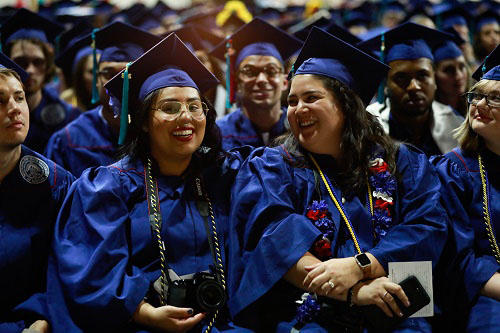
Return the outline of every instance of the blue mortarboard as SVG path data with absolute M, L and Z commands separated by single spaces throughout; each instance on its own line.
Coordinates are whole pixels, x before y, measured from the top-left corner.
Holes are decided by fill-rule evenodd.
M 210 53 L 220 59 L 225 60 L 226 47 L 227 41 L 231 40 L 231 47 L 235 50 L 236 54 L 235 68 L 239 65 L 244 58 L 251 55 L 262 55 L 273 56 L 281 62 L 287 59 L 297 50 L 302 46 L 302 42 L 298 39 L 288 34 L 284 31 L 271 25 L 259 18 L 255 18 L 250 22 L 239 29 L 225 40 L 215 47 Z
M 494 10 L 489 9 L 474 18 L 474 32 L 476 33 L 480 31 L 483 26 L 488 24 L 497 23 L 497 25 L 500 21 L 499 16 Z
M 308 74 L 315 74 L 329 77 L 338 80 L 350 88 L 357 93 L 365 104 L 368 105 L 375 93 L 380 82 L 386 77 L 389 67 L 383 63 L 374 58 L 355 47 L 328 33 L 316 27 L 313 27 L 300 52 L 294 66 L 295 70 L 293 75 Z
M 83 36 L 89 34 L 93 29 L 92 25 L 86 20 L 80 18 L 74 26 L 68 30 L 60 34 L 57 38 L 57 45 L 56 46 L 58 53 L 56 52 L 57 57 L 61 53 L 78 39 Z
M 28 79 L 29 75 L 27 72 L 26 72 L 18 65 L 6 55 L 2 52 L 0 52 L 0 68 L 8 68 L 13 70 L 20 76 L 21 80 L 23 83 Z
M 488 71 L 481 79 L 490 80 L 500 81 L 500 65 L 497 65 Z
M 455 25 L 468 25 L 468 22 L 472 19 L 472 15 L 468 12 L 462 4 L 456 3 L 445 2 L 441 4 L 438 4 L 433 7 L 434 19 L 438 27 L 443 30 Z
M 446 33 L 420 25 L 410 22 L 406 22 L 377 36 L 373 37 L 356 45 L 363 49 L 376 52 L 381 51 L 383 52 L 382 56 L 385 64 L 395 60 L 413 60 L 421 58 L 428 58 L 434 61 L 434 59 L 431 48 L 443 43 L 444 41 L 454 39 L 451 34 Z
M 143 54 L 143 53 L 161 40 L 161 38 L 128 24 L 120 22 L 114 22 L 93 31 L 90 36 L 91 40 L 91 44 L 94 50 L 100 49 L 102 51 L 99 62 L 128 62 L 133 61 Z M 96 71 L 97 67 L 96 52 L 93 52 L 93 59 L 94 63 L 93 70 L 93 80 L 92 103 L 97 103 L 99 98 L 96 86 L 97 78 Z
M 202 39 L 198 34 L 196 29 L 191 25 L 187 25 L 173 31 L 182 41 L 189 48 L 193 51 L 204 50 L 210 50 L 213 46 L 208 42 Z
M 472 75 L 473 78 L 478 81 L 482 79 L 482 78 L 487 79 L 486 75 L 492 70 L 500 65 L 500 44 L 489 54 L 477 69 Z M 498 75 L 498 67 L 495 72 L 490 75 Z
M 135 60 L 147 50 L 160 41 L 162 39 L 150 33 L 128 24 L 120 22 L 113 22 L 95 32 L 95 36 L 96 48 L 102 50 L 100 61 L 117 62 L 127 62 Z
M 323 28 L 329 24 L 330 24 L 330 18 L 323 16 L 317 17 L 310 17 L 304 20 L 297 22 L 294 26 L 289 27 L 288 32 L 292 34 L 296 37 L 300 39 L 301 41 L 305 41 L 312 27 L 315 26 L 321 28 Z
M 450 59 L 454 59 L 463 55 L 463 53 L 459 46 L 465 42 L 455 29 L 456 28 L 450 27 L 443 31 L 453 35 L 453 40 L 449 40 L 445 41 L 441 44 L 436 45 L 433 50 L 434 62 L 437 63 L 443 60 Z
M 1 28 L 1 40 L 3 44 L 5 44 L 18 39 L 36 39 L 45 42 L 52 43 L 56 37 L 58 35 L 64 30 L 63 26 L 55 22 L 33 12 L 23 8 L 21 8 L 4 23 Z
M 69 80 L 73 74 L 76 68 L 76 64 L 84 57 L 92 54 L 91 41 L 90 33 L 76 38 L 72 40 L 66 48 L 57 56 L 55 60 L 55 64 L 60 67 L 64 75 L 66 80 Z
M 389 0 L 385 1 L 382 1 L 380 9 L 381 14 L 382 13 L 388 11 L 392 11 L 403 12 L 406 10 L 405 6 L 400 2 L 396 0 Z
M 348 28 L 352 26 L 362 25 L 368 27 L 372 21 L 372 17 L 368 14 L 362 11 L 357 10 L 353 10 L 353 11 L 346 12 L 343 17 L 343 22 L 344 26 Z
M 135 61 L 128 65 L 126 69 L 105 84 L 105 88 L 116 98 L 122 101 L 121 127 L 120 134 L 120 145 L 125 137 L 126 127 L 128 116 L 128 105 L 134 106 L 129 110 L 135 110 L 138 103 L 144 100 L 147 95 L 156 90 L 167 87 L 192 87 L 197 89 L 202 93 L 217 85 L 219 81 L 184 44 L 175 34 L 171 34 L 157 44 Z
M 219 29 L 216 23 L 216 19 L 215 18 L 222 9 L 222 7 L 216 8 L 207 12 L 205 11 L 200 12 L 199 10 L 195 13 L 190 16 L 183 17 L 182 24 L 193 24 L 198 25 L 207 29 Z

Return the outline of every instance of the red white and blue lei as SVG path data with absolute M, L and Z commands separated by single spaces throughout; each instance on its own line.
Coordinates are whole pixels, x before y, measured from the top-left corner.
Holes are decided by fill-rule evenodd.
M 375 243 L 378 243 L 387 233 L 393 224 L 391 212 L 391 208 L 394 203 L 393 195 L 396 189 L 396 181 L 389 171 L 387 163 L 383 159 L 380 153 L 370 160 L 370 171 L 369 182 L 374 200 L 372 220 L 375 233 Z M 331 241 L 336 230 L 329 211 L 327 203 L 323 200 L 318 201 L 314 200 L 311 205 L 307 207 L 306 215 L 311 221 L 322 233 L 322 238 L 315 242 L 311 251 L 317 258 L 324 261 L 332 258 Z M 320 308 L 318 303 L 316 294 L 310 293 L 306 293 L 302 295 L 301 300 L 297 301 L 299 305 L 296 316 L 297 323 L 303 325 L 309 322 L 313 321 Z

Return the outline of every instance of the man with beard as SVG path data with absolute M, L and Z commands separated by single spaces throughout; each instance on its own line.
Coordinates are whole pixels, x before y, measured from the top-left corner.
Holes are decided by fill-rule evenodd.
M 2 302 L 0 302 L 0 332 L 21 332 L 25 328 L 40 332 L 49 332 L 46 293 L 47 260 L 52 238 L 55 220 L 67 192 L 74 178 L 71 174 L 46 158 L 23 145 L 30 125 L 30 114 L 22 81 L 26 81 L 28 75 L 0 51 L 0 227 L 0 286 L 2 293 Z
M 286 131 L 286 111 L 281 105 L 281 93 L 287 89 L 287 82 L 283 62 L 302 46 L 302 42 L 296 38 L 258 18 L 256 18 L 241 28 L 216 47 L 210 54 L 224 60 L 227 53 L 231 54 L 230 66 L 226 70 L 230 70 L 237 88 L 236 93 L 241 107 L 217 121 L 217 125 L 220 127 L 223 139 L 223 148 L 227 150 L 244 145 L 256 147 L 269 145 L 273 139 Z M 230 48 L 226 49 L 229 40 Z
M 391 68 L 387 76 L 385 92 L 387 96 L 383 103 L 375 103 L 368 106 L 367 110 L 378 116 L 386 132 L 390 134 L 394 139 L 412 144 L 418 147 L 428 156 L 443 154 L 452 150 L 458 143 L 451 132 L 463 122 L 463 117 L 455 113 L 451 107 L 434 101 L 436 86 L 432 51 L 431 46 L 453 38 L 453 36 L 442 32 L 412 23 L 405 23 L 378 36 L 358 44 L 359 47 L 375 51 L 381 50 L 385 42 L 385 47 L 382 51 L 384 60 Z
M 54 56 L 53 46 L 50 44 L 63 29 L 60 25 L 23 8 L 17 11 L 1 28 L 1 36 L 5 54 L 25 70 L 30 76 L 25 85 L 26 89 L 26 98 L 31 115 L 30 120 L 30 130 L 24 144 L 37 152 L 42 153 L 52 133 L 59 129 L 77 117 L 81 112 L 76 108 L 61 100 L 57 92 L 46 88 L 45 85 L 51 81 L 55 73 Z
M 115 116 L 115 112 L 109 104 L 109 97 L 104 88 L 104 84 L 125 68 L 126 64 L 136 59 L 162 39 L 143 30 L 121 22 L 114 22 L 98 30 L 95 34 L 96 48 L 102 50 L 98 65 L 97 84 L 99 90 L 100 104 L 95 108 L 86 112 L 53 135 L 50 139 L 45 150 L 45 155 L 74 174 L 78 178 L 86 168 L 96 166 L 107 165 L 114 162 L 118 146 L 118 137 L 120 129 L 120 118 Z M 72 45 L 85 44 L 90 45 L 92 40 L 90 34 L 78 40 Z

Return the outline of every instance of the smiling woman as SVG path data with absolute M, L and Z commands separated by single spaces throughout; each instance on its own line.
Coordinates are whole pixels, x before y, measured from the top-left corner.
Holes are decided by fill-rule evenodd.
M 226 313 L 226 261 L 229 190 L 243 157 L 239 152 L 222 153 L 219 130 L 215 124 L 216 113 L 201 95 L 219 82 L 175 34 L 171 34 L 125 68 L 123 75 L 117 75 L 104 86 L 113 97 L 122 100 L 121 120 L 130 118 L 130 127 L 121 151 L 122 159 L 110 166 L 88 169 L 73 188 L 58 220 L 53 255 L 49 269 L 50 304 L 57 304 L 52 313 L 54 330 L 113 331 L 186 331 L 235 330 Z M 128 128 L 126 120 L 121 130 Z
M 289 105 L 287 114 L 291 132 L 280 138 L 280 147 L 255 149 L 242 166 L 236 178 L 231 205 L 231 230 L 236 234 L 231 239 L 241 242 L 233 246 L 239 249 L 229 268 L 230 311 L 237 323 L 243 322 L 258 331 L 275 327 L 277 332 L 316 332 L 359 331 L 368 325 L 356 307 L 376 304 L 388 317 L 401 317 L 409 305 L 407 296 L 400 286 L 387 279 L 388 263 L 396 261 L 431 261 L 436 264 L 446 236 L 446 215 L 439 203 L 439 183 L 425 155 L 408 146 L 396 143 L 386 135 L 375 117 L 365 110 L 389 67 L 356 48 L 320 29 L 313 27 L 295 63 L 288 98 Z M 399 320 L 393 327 L 418 332 L 430 331 L 430 325 L 422 318 Z M 397 306 L 396 297 L 403 305 Z
M 456 133 L 460 146 L 445 155 L 432 158 L 431 162 L 435 164 L 442 183 L 446 209 L 453 223 L 450 233 L 450 242 L 444 252 L 446 262 L 454 263 L 445 281 L 457 280 L 458 284 L 446 285 L 443 294 L 455 296 L 447 299 L 450 305 L 445 308 L 454 326 L 453 331 L 482 332 L 494 330 L 498 325 L 500 310 L 500 252 L 499 248 L 500 224 L 500 58 L 500 49 L 498 46 L 472 76 L 478 81 L 466 95 L 469 106 L 465 121 Z M 481 78 L 482 71 L 488 72 Z

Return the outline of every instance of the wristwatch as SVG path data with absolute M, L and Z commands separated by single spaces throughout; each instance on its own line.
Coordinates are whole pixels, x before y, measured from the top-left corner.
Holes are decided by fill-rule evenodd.
M 368 278 L 370 276 L 371 272 L 371 262 L 368 256 L 364 253 L 361 253 L 354 256 L 355 260 L 357 264 L 363 271 L 363 280 Z

